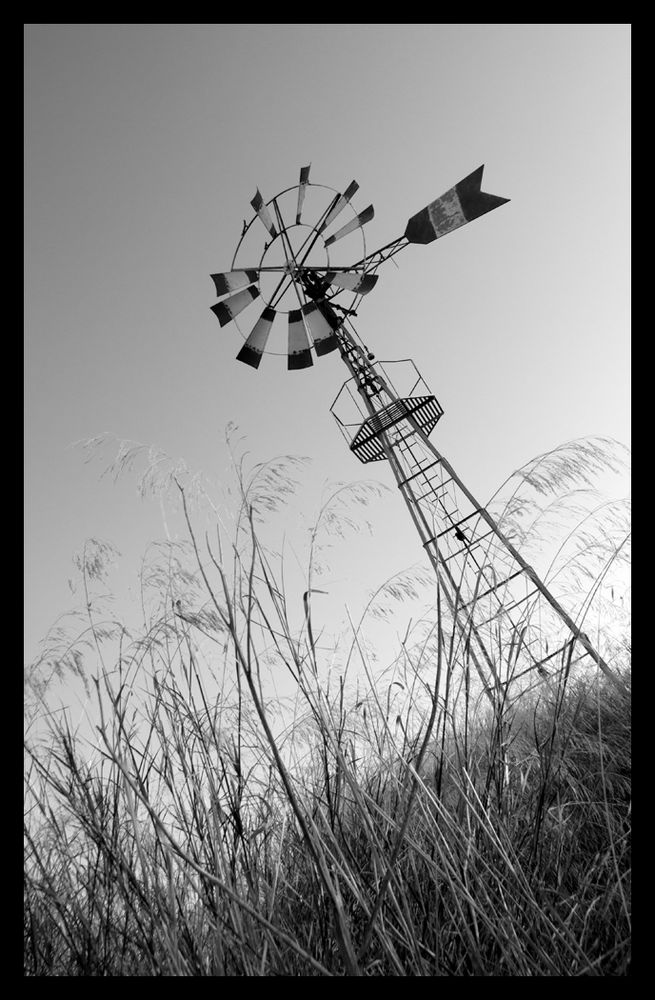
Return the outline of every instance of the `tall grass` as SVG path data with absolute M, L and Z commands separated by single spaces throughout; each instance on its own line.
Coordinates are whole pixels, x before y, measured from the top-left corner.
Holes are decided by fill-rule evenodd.
M 595 673 L 578 674 L 564 665 L 545 684 L 490 704 L 461 664 L 434 579 L 432 611 L 415 623 L 382 668 L 372 658 L 367 633 L 375 614 L 390 615 L 396 601 L 417 596 L 423 583 L 420 574 L 402 574 L 381 587 L 335 653 L 323 632 L 313 596 L 321 533 L 357 526 L 357 503 L 366 504 L 375 486 L 341 487 L 321 510 L 311 535 L 302 605 L 288 600 L 284 560 L 262 542 L 262 522 L 290 496 L 298 463 L 281 458 L 247 473 L 239 462 L 232 523 L 222 509 L 212 508 L 213 530 L 199 528 L 199 481 L 156 458 L 160 485 L 176 491 L 189 540 L 159 544 L 143 562 L 140 628 L 129 627 L 106 605 L 104 568 L 115 553 L 104 543 L 88 543 L 78 562 L 86 621 L 78 633 L 58 626 L 26 676 L 25 971 L 27 975 L 140 976 L 247 976 L 626 975 L 630 959 L 630 796 L 629 669 L 620 632 L 611 640 L 625 692 Z M 86 685 L 84 717 L 55 704 L 56 679 L 69 672 Z M 591 594 L 604 569 L 577 561 Z M 118 455 L 123 466 L 138 454 L 126 446 Z M 291 693 L 277 698 L 271 678 Z

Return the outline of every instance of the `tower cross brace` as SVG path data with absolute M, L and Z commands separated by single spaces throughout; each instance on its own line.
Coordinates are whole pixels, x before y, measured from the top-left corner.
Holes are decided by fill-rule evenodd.
M 352 438 L 350 448 L 363 463 L 386 458 L 446 600 L 464 652 L 474 666 L 485 690 L 491 694 L 536 671 L 541 679 L 555 666 L 569 668 L 589 656 L 612 682 L 618 683 L 614 672 L 508 538 L 486 508 L 478 503 L 446 458 L 435 447 L 427 436 L 443 411 L 432 394 L 401 398 L 377 369 L 373 358 L 342 325 L 337 333 L 341 356 L 353 379 L 368 414 Z M 553 635 L 565 631 L 553 646 Z

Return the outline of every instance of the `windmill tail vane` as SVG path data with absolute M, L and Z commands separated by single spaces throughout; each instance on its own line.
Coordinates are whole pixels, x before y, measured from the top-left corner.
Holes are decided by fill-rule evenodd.
M 265 353 L 286 357 L 289 371 L 311 368 L 316 358 L 338 351 L 350 375 L 332 404 L 332 413 L 353 454 L 363 463 L 387 460 L 443 594 L 462 662 L 474 667 L 488 696 L 520 683 L 522 688 L 583 661 L 594 663 L 617 685 L 621 682 L 576 623 L 525 560 L 486 508 L 478 503 L 447 460 L 428 438 L 444 412 L 411 361 L 381 362 L 362 344 L 352 322 L 364 297 L 378 286 L 380 265 L 408 246 L 433 242 L 509 201 L 482 191 L 482 165 L 408 220 L 403 234 L 372 253 L 366 248 L 366 226 L 373 217 L 373 206 L 358 212 L 351 202 L 359 187 L 355 180 L 340 191 L 309 181 L 310 166 L 301 168 L 299 182 L 265 202 L 259 188 L 251 202 L 255 215 L 244 227 L 229 271 L 211 275 L 220 301 L 211 307 L 222 327 L 233 321 L 240 331 L 245 316 L 253 316 L 236 359 L 257 370 Z

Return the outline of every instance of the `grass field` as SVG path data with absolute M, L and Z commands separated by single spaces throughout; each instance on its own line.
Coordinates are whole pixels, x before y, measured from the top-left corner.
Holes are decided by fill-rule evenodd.
M 430 611 L 388 656 L 382 673 L 368 653 L 366 619 L 353 625 L 342 656 L 329 662 L 311 597 L 316 585 L 309 572 L 300 619 L 285 597 L 284 562 L 261 541 L 261 525 L 291 491 L 290 464 L 280 461 L 239 476 L 240 492 L 230 528 L 218 517 L 211 534 L 194 527 L 194 482 L 173 471 L 164 484 L 178 495 L 189 534 L 186 545 L 164 544 L 142 575 L 142 627 L 138 630 L 96 610 L 110 547 L 89 542 L 78 562 L 86 622 L 77 635 L 60 629 L 47 638 L 42 657 L 26 671 L 24 965 L 28 976 L 626 976 L 630 962 L 630 671 L 628 635 L 604 604 L 594 638 L 604 642 L 619 684 L 593 670 L 577 671 L 565 657 L 542 684 L 485 697 L 449 629 L 436 583 Z M 575 580 L 592 595 L 624 542 L 601 521 L 605 558 L 584 562 L 594 521 L 586 517 Z M 546 500 L 534 522 L 544 528 L 554 498 L 575 488 L 575 474 L 584 479 L 585 453 L 572 470 L 569 445 L 550 481 L 537 484 Z M 88 692 L 87 730 L 54 706 L 53 693 L 65 677 L 76 677 Z M 292 695 L 277 700 L 266 681 L 271 674 L 284 675 Z M 402 601 L 404 583 L 386 589 Z M 141 482 L 153 485 L 151 468 Z

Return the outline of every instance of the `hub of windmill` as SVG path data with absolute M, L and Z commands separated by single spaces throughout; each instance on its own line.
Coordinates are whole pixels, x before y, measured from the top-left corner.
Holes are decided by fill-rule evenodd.
M 375 382 L 383 388 L 372 393 L 361 383 L 361 377 L 348 380 L 342 387 L 331 407 L 331 411 L 350 449 L 363 464 L 387 458 L 385 447 L 391 435 L 410 436 L 418 426 L 426 435 L 431 432 L 443 414 L 443 409 L 422 378 L 411 360 L 391 362 L 377 362 L 374 367 Z

